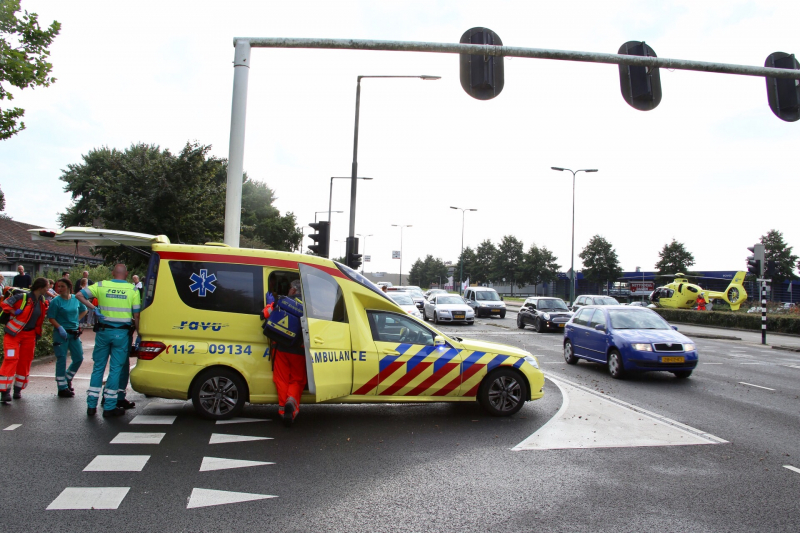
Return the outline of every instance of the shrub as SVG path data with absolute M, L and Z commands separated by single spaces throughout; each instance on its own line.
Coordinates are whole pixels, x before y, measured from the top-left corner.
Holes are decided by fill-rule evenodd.
M 760 331 L 762 322 L 760 313 L 750 313 L 723 311 L 700 311 L 680 309 L 659 308 L 653 309 L 669 322 L 675 322 L 731 328 L 737 328 Z M 774 314 L 767 314 L 767 331 L 795 334 L 800 334 L 800 315 L 794 313 Z

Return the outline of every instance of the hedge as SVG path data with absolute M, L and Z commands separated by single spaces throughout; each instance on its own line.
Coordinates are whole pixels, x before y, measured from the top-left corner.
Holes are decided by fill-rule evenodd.
M 37 358 L 54 354 L 52 337 L 53 333 L 53 327 L 46 319 L 43 324 L 43 334 L 36 344 L 35 353 L 34 357 Z M 0 344 L 4 340 L 5 328 L 0 325 Z M 3 358 L 3 351 L 0 351 L 0 363 Z
M 723 311 L 700 311 L 681 309 L 658 308 L 653 310 L 662 316 L 666 321 L 730 328 L 738 328 L 742 329 L 760 331 L 762 322 L 760 313 L 750 313 Z M 780 333 L 800 334 L 800 315 L 794 314 L 767 314 L 767 330 Z

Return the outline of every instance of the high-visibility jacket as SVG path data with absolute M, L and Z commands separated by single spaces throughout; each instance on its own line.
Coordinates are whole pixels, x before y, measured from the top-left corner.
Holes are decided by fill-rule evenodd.
M 140 292 L 135 289 L 134 285 L 123 280 L 104 280 L 82 289 L 82 294 L 88 299 L 97 298 L 98 303 L 97 308 L 104 317 L 99 320 L 103 324 L 117 326 L 128 325 L 133 322 L 133 314 L 140 312 Z
M 10 318 L 5 327 L 5 334 L 13 336 L 22 331 L 30 319 L 35 305 L 40 305 L 40 314 L 38 318 L 34 329 L 37 336 L 42 336 L 42 326 L 48 307 L 48 303 L 42 296 L 37 303 L 35 298 L 29 294 L 18 293 L 4 300 L 0 304 L 4 312 L 9 313 Z M 14 316 L 14 312 L 18 309 L 25 305 L 21 314 Z

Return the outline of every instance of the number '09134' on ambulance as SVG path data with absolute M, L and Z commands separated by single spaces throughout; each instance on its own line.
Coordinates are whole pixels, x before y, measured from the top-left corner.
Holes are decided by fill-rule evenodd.
M 403 311 L 375 285 L 348 267 L 321 257 L 276 251 L 233 248 L 220 244 L 193 245 L 171 244 L 167 237 L 87 228 L 67 228 L 57 232 L 30 230 L 36 240 L 86 241 L 95 246 L 124 244 L 151 249 L 140 319 L 141 342 L 137 352 L 138 360 L 130 378 L 133 389 L 146 395 L 174 399 L 191 399 L 200 416 L 223 420 L 238 415 L 245 403 L 274 404 L 279 398 L 272 377 L 269 340 L 262 331 L 262 312 L 267 291 L 277 298 L 287 294 L 292 281 L 300 279 L 304 311 L 301 320 L 308 385 L 302 396 L 302 403 L 447 402 L 479 401 L 488 412 L 497 416 L 513 415 L 528 401 L 543 397 L 543 376 L 536 358 L 526 351 L 506 345 L 447 336 Z

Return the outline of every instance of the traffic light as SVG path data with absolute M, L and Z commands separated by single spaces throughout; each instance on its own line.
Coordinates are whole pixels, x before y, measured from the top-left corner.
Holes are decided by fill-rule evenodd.
M 756 279 L 760 279 L 763 277 L 764 255 L 764 244 L 756 244 L 752 247 L 747 248 L 753 255 L 747 257 L 748 273 L 753 275 Z
M 767 279 L 773 280 L 777 273 L 777 264 L 775 260 L 766 260 L 766 267 L 764 275 L 764 278 Z
M 460 79 L 462 87 L 471 97 L 481 100 L 489 100 L 499 95 L 504 86 L 504 65 L 502 56 L 460 54 Z M 470 44 L 502 46 L 502 41 L 496 33 L 486 28 L 476 27 L 464 32 L 459 43 Z
M 661 101 L 662 94 L 659 69 L 642 66 L 625 65 L 619 64 L 619 71 L 621 92 L 624 99 L 628 104 L 638 110 L 645 111 L 655 109 Z M 658 57 L 653 49 L 642 41 L 628 41 L 619 48 L 618 54 L 651 57 Z
M 315 241 L 314 245 L 309 246 L 309 250 L 310 250 L 319 256 L 329 258 L 330 226 L 329 221 L 322 221 L 310 224 L 308 225 L 317 232 L 308 236 Z
M 347 266 L 357 271 L 362 263 L 362 255 L 358 253 L 359 245 L 359 239 L 356 237 L 348 237 L 346 241 L 346 250 L 347 248 L 346 258 Z
M 767 77 L 766 80 L 769 106 L 775 115 L 782 120 L 792 122 L 800 120 L 800 80 L 794 79 L 782 79 Z M 781 52 L 775 52 L 767 57 L 764 67 L 799 70 L 800 66 L 794 55 Z

